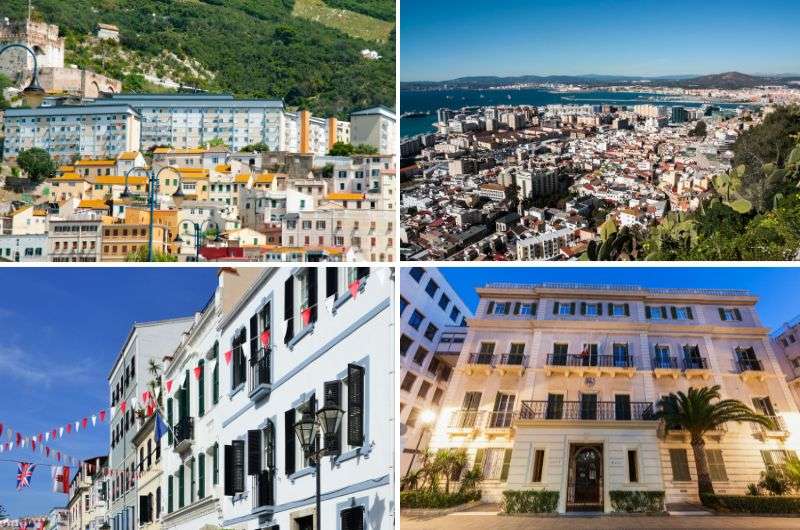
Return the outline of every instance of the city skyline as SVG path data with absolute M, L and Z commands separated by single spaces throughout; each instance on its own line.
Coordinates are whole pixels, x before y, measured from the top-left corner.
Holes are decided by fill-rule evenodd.
M 565 75 L 673 76 L 682 75 L 705 75 L 731 71 L 753 74 L 798 74 L 800 67 L 792 51 L 800 41 L 794 29 L 800 19 L 800 7 L 787 1 L 773 0 L 757 3 L 738 1 L 725 3 L 723 11 L 717 2 L 697 4 L 682 0 L 672 3 L 668 12 L 657 2 L 595 2 L 580 0 L 529 3 L 516 0 L 505 3 L 505 7 L 465 9 L 464 3 L 449 0 L 438 2 L 434 13 L 430 4 L 415 0 L 404 0 L 401 12 L 401 81 L 439 81 L 468 76 Z M 481 38 L 464 39 L 470 33 Z M 437 41 L 453 44 L 432 46 Z
M 0 339 L 0 371 L 6 384 L 0 386 L 0 402 L 4 404 L 2 423 L 25 434 L 31 435 L 79 420 L 109 406 L 108 374 L 134 323 L 190 316 L 200 310 L 213 293 L 217 283 L 216 268 L 181 269 L 155 268 L 48 269 L 46 280 L 41 268 L 7 269 L 2 275 L 6 295 L 0 306 L 0 327 L 6 331 Z M 45 513 L 54 507 L 67 505 L 68 496 L 53 492 L 49 467 L 39 466 L 34 471 L 30 487 L 17 493 L 15 480 L 17 464 L 5 460 L 18 460 L 52 464 L 57 462 L 32 452 L 28 446 L 0 454 L 0 502 L 13 517 Z M 108 454 L 109 430 L 107 421 L 87 431 L 70 434 L 47 445 L 66 454 L 82 459 Z M 91 286 L 114 286 L 114 310 L 109 310 L 107 295 L 91 295 Z M 59 308 L 43 323 L 38 318 L 46 308 Z

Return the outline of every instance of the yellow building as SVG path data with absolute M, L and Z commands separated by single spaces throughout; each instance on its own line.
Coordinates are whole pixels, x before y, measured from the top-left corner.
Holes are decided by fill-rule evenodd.
M 104 224 L 102 230 L 102 250 L 101 261 L 123 262 L 129 254 L 137 251 L 142 247 L 147 248 L 149 241 L 149 223 L 138 224 L 124 223 L 116 223 L 112 224 Z M 166 254 L 172 254 L 173 245 L 168 235 L 168 231 L 164 226 L 156 224 L 153 228 L 153 246 L 154 252 L 160 252 Z
M 57 202 L 61 202 L 73 198 L 83 199 L 91 195 L 92 187 L 88 179 L 79 175 L 73 171 L 68 171 L 62 173 L 50 180 L 51 192 L 52 199 Z M 72 166 L 66 167 L 62 166 L 63 169 L 68 169 Z
M 144 421 L 133 439 L 134 449 L 136 457 L 136 469 L 139 474 L 137 482 L 138 508 L 138 530 L 161 530 L 160 520 L 163 507 L 161 485 L 161 458 L 160 444 L 154 437 L 155 414 Z

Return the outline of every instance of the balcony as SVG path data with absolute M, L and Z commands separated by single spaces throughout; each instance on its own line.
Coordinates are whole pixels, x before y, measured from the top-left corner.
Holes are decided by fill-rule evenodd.
M 254 401 L 259 401 L 269 395 L 271 391 L 271 350 L 268 348 L 259 348 L 255 363 L 251 363 L 250 367 L 249 388 L 249 398 Z
M 598 376 L 603 375 L 615 376 L 620 375 L 632 378 L 636 371 L 632 355 L 585 355 L 563 354 L 547 354 L 545 370 L 546 375 L 559 374 L 567 376 L 574 375 L 581 377 L 588 375 Z
M 766 377 L 761 361 L 754 359 L 740 360 L 737 361 L 736 365 L 741 379 L 746 382 L 752 380 L 763 381 Z
M 671 357 L 657 356 L 652 359 L 653 374 L 656 379 L 663 377 L 672 377 L 673 379 L 677 379 L 681 372 L 676 357 Z
M 545 401 L 523 401 L 521 410 L 519 414 L 519 420 L 524 421 L 616 421 L 654 421 L 653 416 L 654 412 L 652 402 L 630 402 L 626 404 L 609 401 L 588 402 L 576 401 L 551 402 Z
M 688 379 L 695 377 L 705 380 L 709 379 L 711 375 L 710 367 L 708 361 L 705 357 L 698 357 L 694 356 L 684 358 L 683 362 L 684 374 Z
M 468 361 L 464 368 L 465 373 L 468 375 L 489 375 L 493 369 L 496 359 L 496 355 L 485 353 L 473 353 L 469 355 Z
M 521 354 L 510 353 L 501 355 L 496 368 L 502 375 L 510 374 L 519 376 L 523 374 L 529 363 L 529 356 Z
M 192 417 L 183 417 L 173 426 L 174 440 L 174 450 L 178 453 L 183 453 L 191 450 L 194 436 L 194 425 Z
M 789 437 L 789 432 L 786 426 L 786 424 L 782 417 L 775 415 L 767 415 L 774 422 L 774 428 L 768 428 L 759 424 L 754 423 L 750 423 L 751 429 L 754 435 L 764 440 L 769 439 L 777 439 L 784 440 Z
M 659 435 L 662 439 L 674 441 L 679 441 L 685 443 L 689 443 L 691 437 L 689 432 L 681 427 L 668 427 L 662 422 L 659 428 Z M 704 432 L 704 437 L 709 438 L 713 438 L 720 440 L 727 432 L 727 428 L 725 424 L 723 424 L 710 431 Z
M 488 420 L 485 426 L 486 434 L 492 436 L 509 436 L 513 428 L 514 420 L 516 417 L 516 413 L 511 411 L 492 411 L 488 416 Z
M 268 470 L 263 470 L 252 477 L 253 485 L 253 501 L 252 512 L 262 514 L 273 513 L 275 501 L 274 496 L 274 474 Z
M 473 410 L 469 409 L 462 409 L 451 412 L 447 430 L 452 434 L 471 434 L 478 430 L 486 421 L 486 411 Z

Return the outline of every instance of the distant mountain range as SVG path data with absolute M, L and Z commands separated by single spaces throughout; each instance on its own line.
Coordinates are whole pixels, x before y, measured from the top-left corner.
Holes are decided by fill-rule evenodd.
M 647 84 L 653 86 L 674 86 L 690 88 L 744 88 L 762 85 L 779 85 L 800 79 L 800 74 L 760 75 L 756 76 L 737 72 L 727 72 L 718 74 L 700 76 L 686 75 L 651 76 L 625 76 L 596 74 L 576 75 L 559 75 L 541 76 L 535 75 L 513 76 L 472 76 L 443 81 L 418 81 L 401 83 L 401 90 L 427 90 L 447 88 L 484 88 L 492 86 L 528 83 L 549 83 L 591 85 L 618 85 Z

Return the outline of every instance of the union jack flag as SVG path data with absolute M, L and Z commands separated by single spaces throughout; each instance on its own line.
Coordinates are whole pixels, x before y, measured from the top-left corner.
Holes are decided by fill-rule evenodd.
M 30 483 L 34 469 L 37 465 L 29 463 L 23 462 L 18 464 L 17 485 L 17 490 L 19 491 L 25 487 L 30 487 Z

